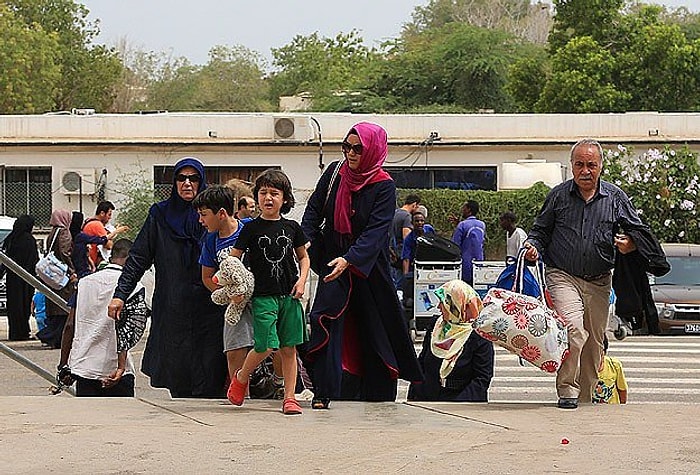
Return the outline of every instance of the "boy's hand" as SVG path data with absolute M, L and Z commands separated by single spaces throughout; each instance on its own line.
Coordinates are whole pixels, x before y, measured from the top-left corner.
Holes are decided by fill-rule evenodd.
M 115 386 L 120 380 L 123 375 L 125 370 L 121 368 L 118 368 L 111 374 L 106 378 L 101 379 L 102 387 L 105 388 L 109 388 Z
M 306 282 L 300 278 L 295 284 L 291 292 L 291 296 L 296 299 L 300 299 L 302 298 L 304 294 L 305 286 Z
M 113 298 L 108 306 L 108 314 L 109 318 L 111 318 L 115 320 L 119 320 L 120 314 L 123 308 L 124 304 L 123 300 L 117 298 Z
M 242 294 L 238 295 L 233 295 L 230 300 L 231 300 L 232 303 L 237 304 L 241 303 L 244 299 L 246 297 Z

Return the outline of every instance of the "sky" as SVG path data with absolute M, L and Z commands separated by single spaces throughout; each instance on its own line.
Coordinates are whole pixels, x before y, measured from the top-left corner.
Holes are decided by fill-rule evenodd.
M 416 6 L 428 4 L 428 0 L 201 0 L 195 1 L 161 0 L 78 0 L 90 10 L 89 20 L 99 19 L 100 35 L 97 42 L 112 46 L 125 37 L 130 47 L 155 52 L 171 52 L 176 57 L 185 56 L 194 64 L 207 63 L 209 49 L 216 45 L 242 45 L 261 54 L 269 62 L 271 58 L 270 49 L 286 45 L 297 35 L 305 36 L 315 32 L 325 37 L 334 37 L 341 32 L 346 33 L 354 29 L 358 30 L 368 46 L 378 46 L 382 41 L 399 36 L 403 24 L 411 20 L 411 14 Z M 700 0 L 659 0 L 655 2 L 670 6 L 685 6 L 693 12 L 700 12 Z

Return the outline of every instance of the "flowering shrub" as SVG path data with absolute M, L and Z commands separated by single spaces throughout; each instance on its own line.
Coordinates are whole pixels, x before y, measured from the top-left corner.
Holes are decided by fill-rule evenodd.
M 649 225 L 661 242 L 679 242 L 700 243 L 699 195 L 700 191 L 700 167 L 695 156 L 687 147 L 679 150 L 675 150 L 667 146 L 663 150 L 651 149 L 640 155 L 634 153 L 632 149 L 619 145 L 617 149 L 605 150 L 603 179 L 617 185 L 627 193 L 643 221 Z

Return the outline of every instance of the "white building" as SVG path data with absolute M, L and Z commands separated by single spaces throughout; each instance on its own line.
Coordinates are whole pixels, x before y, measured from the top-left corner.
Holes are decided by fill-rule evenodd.
M 621 143 L 643 150 L 651 146 L 686 145 L 700 154 L 700 113 L 553 114 L 395 115 L 221 113 L 96 114 L 88 109 L 71 113 L 24 116 L 0 116 L 0 173 L 1 183 L 0 214 L 16 215 L 29 212 L 35 216 L 39 225 L 45 225 L 53 208 L 82 209 L 87 216 L 92 215 L 97 199 L 108 199 L 118 204 L 124 197 L 124 187 L 154 182 L 159 189 L 169 189 L 173 164 L 185 156 L 196 156 L 206 164 L 209 182 L 224 182 L 235 176 L 251 182 L 259 172 L 270 167 L 280 167 L 289 175 L 296 189 L 311 190 L 320 176 L 319 159 L 322 138 L 323 163 L 327 164 L 340 157 L 340 143 L 351 126 L 365 119 L 383 125 L 389 133 L 390 152 L 386 165 L 400 187 L 440 187 L 493 189 L 526 186 L 539 179 L 554 184 L 567 176 L 568 149 L 579 138 L 592 137 L 611 147 Z

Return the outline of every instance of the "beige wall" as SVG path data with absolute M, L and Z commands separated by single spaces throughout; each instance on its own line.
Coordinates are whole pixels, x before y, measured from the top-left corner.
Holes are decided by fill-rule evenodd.
M 537 115 L 415 115 L 287 114 L 180 114 L 150 115 L 98 115 L 78 116 L 47 115 L 35 116 L 0 116 L 0 165 L 21 167 L 52 166 L 54 208 L 77 209 L 77 196 L 64 194 L 60 186 L 64 170 L 83 169 L 94 171 L 96 178 L 104 167 L 107 171 L 107 198 L 117 203 L 124 197 L 115 189 L 120 174 L 137 172 L 137 162 L 146 170 L 146 179 L 152 179 L 153 165 L 171 165 L 184 156 L 196 156 L 209 166 L 261 167 L 280 166 L 287 172 L 297 190 L 312 189 L 321 173 L 318 167 L 318 130 L 311 116 L 321 125 L 324 142 L 324 160 L 326 164 L 340 157 L 339 144 L 352 124 L 363 119 L 379 123 L 387 128 L 391 140 L 387 166 L 406 165 L 414 160 L 393 164 L 419 148 L 417 166 L 495 166 L 528 158 L 557 161 L 567 168 L 569 146 L 575 141 L 586 136 L 597 138 L 609 146 L 625 143 L 641 151 L 651 146 L 680 145 L 687 143 L 700 157 L 700 114 L 669 114 L 647 113 L 567 115 L 559 114 Z M 275 140 L 274 123 L 279 117 L 292 117 L 296 125 L 296 135 L 287 141 Z M 94 197 L 88 193 L 83 199 L 83 209 L 88 215 L 94 207 Z M 440 139 L 426 149 L 420 145 L 433 132 L 437 132 Z

